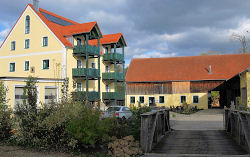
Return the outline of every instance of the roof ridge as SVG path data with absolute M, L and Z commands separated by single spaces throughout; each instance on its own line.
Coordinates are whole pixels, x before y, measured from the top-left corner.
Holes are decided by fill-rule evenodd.
M 160 59 L 169 59 L 184 58 L 193 58 L 204 57 L 208 58 L 206 57 L 211 57 L 226 56 L 230 56 L 237 55 L 235 56 L 246 55 L 250 55 L 250 53 L 245 53 L 247 54 L 222 54 L 210 55 L 206 55 L 192 56 L 182 56 L 168 57 L 164 57 L 150 58 L 132 58 L 135 60 L 145 60 Z

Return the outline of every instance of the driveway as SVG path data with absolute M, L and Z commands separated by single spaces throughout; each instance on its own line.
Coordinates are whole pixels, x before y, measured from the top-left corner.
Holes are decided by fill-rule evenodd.
M 207 110 L 202 110 L 190 115 L 178 114 L 179 113 L 170 112 L 170 120 L 171 128 L 175 130 L 223 130 L 224 128 L 224 121 L 223 123 L 224 115 L 224 110 L 222 109 L 205 109 Z

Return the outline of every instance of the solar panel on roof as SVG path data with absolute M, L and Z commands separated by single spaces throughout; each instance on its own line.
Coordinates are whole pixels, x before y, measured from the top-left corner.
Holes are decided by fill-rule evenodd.
M 48 20 L 52 22 L 63 26 L 74 25 L 73 23 L 69 22 L 54 16 L 43 12 L 41 12 Z

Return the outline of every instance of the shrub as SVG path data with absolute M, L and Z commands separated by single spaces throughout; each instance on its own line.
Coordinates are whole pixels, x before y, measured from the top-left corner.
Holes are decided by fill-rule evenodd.
M 109 141 L 109 133 L 114 123 L 114 119 L 113 118 L 109 118 L 102 120 L 100 118 L 100 111 L 92 108 L 86 105 L 82 105 L 81 109 L 80 107 L 79 109 L 79 113 L 76 115 L 74 115 L 67 125 L 66 129 L 70 136 L 75 139 L 79 141 L 82 145 L 94 147 L 98 144 L 102 144 L 108 141 Z
M 6 104 L 6 96 L 8 89 L 5 87 L 3 82 L 1 80 L 0 82 L 0 140 L 4 140 L 8 139 L 11 135 L 12 121 L 12 120 L 11 116 L 12 112 L 8 107 Z
M 6 140 L 10 137 L 12 133 L 11 134 L 12 126 L 12 121 L 11 114 L 12 114 L 11 110 L 4 105 L 1 105 L 0 103 L 0 140 Z
M 142 114 L 146 112 L 150 112 L 151 110 L 151 108 L 147 106 L 142 106 L 140 107 L 130 107 L 132 112 L 133 113 L 131 118 L 127 120 L 125 119 L 117 119 L 114 121 L 112 127 L 111 125 L 112 130 L 110 134 L 109 134 L 111 137 L 114 136 L 118 138 L 122 138 L 126 136 L 132 135 L 135 139 L 136 140 L 140 140 L 141 121 L 141 114 Z

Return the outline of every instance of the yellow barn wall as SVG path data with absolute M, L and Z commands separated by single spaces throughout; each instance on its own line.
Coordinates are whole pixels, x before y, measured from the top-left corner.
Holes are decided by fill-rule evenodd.
M 38 99 L 39 105 L 41 108 L 41 104 L 44 103 L 45 99 L 45 87 L 57 87 L 58 89 L 58 99 L 59 101 L 61 97 L 60 93 L 62 84 L 61 82 L 40 82 L 36 83 L 36 84 L 38 92 Z M 7 98 L 8 102 L 7 104 L 12 108 L 14 108 L 15 102 L 15 86 L 25 86 L 26 83 L 23 81 L 4 81 L 5 85 L 9 86 L 8 87 Z
M 149 97 L 155 97 L 156 106 L 164 106 L 169 108 L 171 106 L 179 106 L 181 105 L 180 98 L 182 96 L 186 96 L 186 102 L 192 106 L 196 106 L 201 109 L 207 109 L 208 107 L 208 94 L 206 93 L 184 93 L 180 94 L 166 94 L 144 95 L 126 95 L 126 106 L 138 106 L 139 98 L 140 96 L 144 96 L 144 104 L 140 104 L 148 106 L 149 102 Z M 194 104 L 193 101 L 193 96 L 199 96 L 199 102 L 198 104 Z M 165 102 L 163 103 L 159 103 L 159 96 L 164 96 L 165 98 Z M 130 98 L 131 96 L 135 96 L 135 104 L 130 104 Z
M 240 79 L 240 88 L 246 88 L 247 90 L 247 101 L 247 106 L 250 107 L 250 72 L 248 71 L 243 73 L 242 72 Z M 240 102 L 242 105 L 246 105 L 246 104 L 243 104 L 244 100 L 243 101 L 242 95 L 240 100 L 242 101 Z
M 249 70 L 246 74 L 247 90 L 247 106 L 250 107 L 250 74 Z

